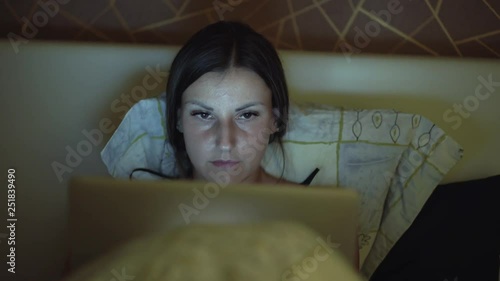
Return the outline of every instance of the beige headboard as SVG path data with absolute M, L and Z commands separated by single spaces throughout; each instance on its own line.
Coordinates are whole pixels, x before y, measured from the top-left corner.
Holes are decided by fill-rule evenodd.
M 107 175 L 106 170 L 100 159 L 99 153 L 128 108 L 141 97 L 158 95 L 165 88 L 166 72 L 178 48 L 161 46 L 38 42 L 32 41 L 21 45 L 17 55 L 9 41 L 0 41 L 1 127 L 4 131 L 1 140 L 1 168 L 6 178 L 8 168 L 16 168 L 16 212 L 18 219 L 16 238 L 19 242 L 16 250 L 19 264 L 30 270 L 18 273 L 26 279 L 37 276 L 42 279 L 58 277 L 66 255 L 67 179 L 75 175 Z M 304 100 L 358 108 L 394 108 L 401 111 L 417 113 L 429 118 L 455 138 L 465 148 L 464 158 L 446 178 L 444 182 L 460 181 L 484 177 L 500 173 L 500 60 L 427 58 L 423 57 L 345 56 L 341 54 L 281 52 L 292 97 L 296 101 Z M 453 110 L 464 103 L 462 116 Z M 2 212 L 1 220 L 6 221 L 6 212 Z M 1 246 L 7 240 L 0 236 Z M 157 67 L 161 73 L 152 74 Z M 495 81 L 489 86 L 487 80 Z

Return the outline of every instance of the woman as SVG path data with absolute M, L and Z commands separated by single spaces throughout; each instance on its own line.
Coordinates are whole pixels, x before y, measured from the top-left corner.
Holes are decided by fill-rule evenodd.
M 280 59 L 272 44 L 246 24 L 236 22 L 220 21 L 206 27 L 194 34 L 180 50 L 172 63 L 166 89 L 167 95 L 167 130 L 170 144 L 173 148 L 180 177 L 199 180 L 214 181 L 222 177 L 227 179 L 232 183 L 248 182 L 259 183 L 281 183 L 294 184 L 283 179 L 274 177 L 265 172 L 260 164 L 268 145 L 276 142 L 284 159 L 282 140 L 287 128 L 289 102 L 287 85 Z M 315 175 L 316 171 L 302 184 L 308 184 Z
M 276 51 L 269 41 L 243 23 L 220 21 L 206 27 L 195 34 L 181 49 L 172 63 L 167 83 L 166 118 L 168 140 L 173 148 L 180 177 L 215 182 L 223 177 L 230 183 L 250 182 L 255 183 L 266 183 L 297 184 L 267 174 L 261 166 L 261 161 L 269 144 L 276 142 L 283 157 L 283 175 L 285 161 L 282 140 L 287 128 L 289 102 L 287 86 L 282 66 Z M 135 171 L 146 171 L 166 178 L 170 177 L 146 168 L 133 169 L 130 178 Z M 316 169 L 302 184 L 308 185 L 319 169 Z M 70 272 L 69 257 L 66 264 L 65 276 Z

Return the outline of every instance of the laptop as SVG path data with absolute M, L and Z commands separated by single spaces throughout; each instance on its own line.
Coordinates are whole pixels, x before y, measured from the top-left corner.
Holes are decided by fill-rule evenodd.
M 230 184 L 226 186 L 199 181 L 177 180 L 137 180 L 133 181 L 103 177 L 74 177 L 69 182 L 69 228 L 70 236 L 71 268 L 75 269 L 108 251 L 141 236 L 168 231 L 191 224 L 229 224 L 280 221 L 292 221 L 304 224 L 321 235 L 324 240 L 344 256 L 355 268 L 357 264 L 357 230 L 359 197 L 354 190 L 328 187 L 281 185 Z

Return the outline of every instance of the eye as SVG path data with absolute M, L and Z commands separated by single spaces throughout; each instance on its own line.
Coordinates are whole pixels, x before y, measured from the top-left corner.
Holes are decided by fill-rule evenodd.
M 260 115 L 256 112 L 244 112 L 246 113 L 242 113 L 239 117 L 239 119 L 245 120 L 249 120 L 254 118 L 255 117 L 259 116 Z
M 210 113 L 201 111 L 196 111 L 191 113 L 191 116 L 196 116 L 201 119 L 205 120 L 212 119 L 212 115 Z

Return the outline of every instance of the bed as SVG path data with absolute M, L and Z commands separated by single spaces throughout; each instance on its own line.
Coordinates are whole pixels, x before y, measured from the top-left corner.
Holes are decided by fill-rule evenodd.
M 492 198 L 498 197 L 500 166 L 500 112 L 500 64 L 499 60 L 387 56 L 363 54 L 348 56 L 341 54 L 281 51 L 292 101 L 305 101 L 367 110 L 390 109 L 424 116 L 464 148 L 463 158 L 445 174 L 417 217 L 377 267 L 370 270 L 371 280 L 467 280 L 472 272 L 484 272 L 486 278 L 498 278 L 500 224 L 499 209 Z M 179 46 L 165 46 L 29 41 L 15 53 L 9 41 L 3 39 L 0 43 L 0 80 L 2 87 L 1 125 L 4 130 L 2 141 L 2 169 L 16 168 L 18 217 L 23 226 L 16 232 L 16 238 L 24 244 L 17 248 L 18 266 L 31 269 L 17 274 L 24 279 L 36 277 L 40 280 L 58 279 L 63 268 L 67 250 L 67 181 L 73 175 L 109 175 L 99 154 L 132 105 L 145 98 L 158 96 L 164 91 L 168 67 Z M 140 89 L 146 74 L 153 78 L 155 86 L 146 90 Z M 441 246 L 439 259 L 433 259 L 433 251 Z M 467 231 L 477 228 L 476 237 Z M 433 269 L 426 274 L 421 268 Z

